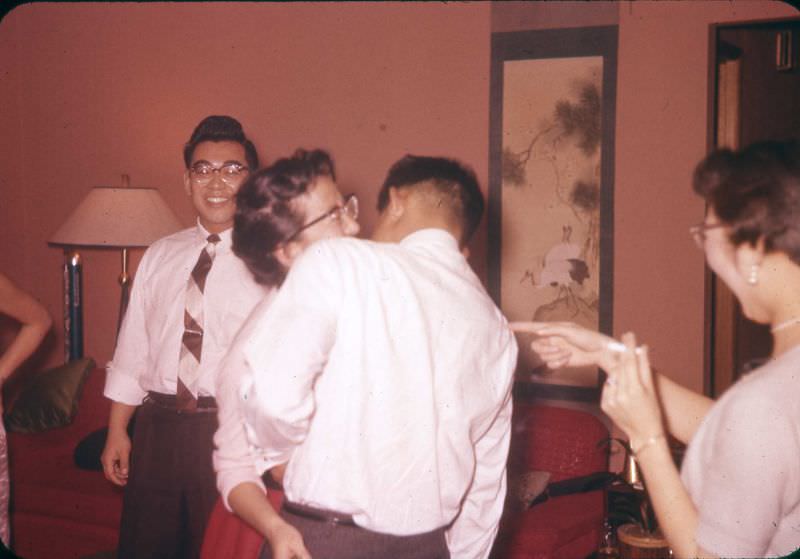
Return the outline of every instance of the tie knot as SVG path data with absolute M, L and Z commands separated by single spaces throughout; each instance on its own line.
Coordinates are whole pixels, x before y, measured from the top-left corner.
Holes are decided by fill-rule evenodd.
M 218 234 L 212 234 L 207 237 L 207 242 L 213 244 L 219 243 L 221 239 Z

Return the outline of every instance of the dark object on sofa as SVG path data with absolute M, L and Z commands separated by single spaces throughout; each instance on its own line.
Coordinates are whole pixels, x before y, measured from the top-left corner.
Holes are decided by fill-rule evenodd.
M 545 502 L 550 498 L 593 491 L 600 489 L 606 489 L 615 476 L 610 472 L 605 471 L 551 483 L 530 503 L 529 507 Z
M 103 471 L 101 460 L 101 456 L 106 442 L 108 431 L 108 427 L 103 427 L 86 435 L 77 445 L 74 452 L 74 463 L 78 468 L 93 471 Z M 128 424 L 127 433 L 132 440 L 136 414 L 134 415 Z
M 108 430 L 107 426 L 90 433 L 79 442 L 76 447 L 73 454 L 74 463 L 78 468 L 91 471 L 103 471 L 101 460 L 101 456 L 106 442 Z
M 12 549 L 17 555 L 26 559 L 73 559 L 116 549 L 122 502 L 122 490 L 105 479 L 102 472 L 81 470 L 74 464 L 73 455 L 76 447 L 83 438 L 107 424 L 111 402 L 102 395 L 106 370 L 96 368 L 91 370 L 85 380 L 75 416 L 70 425 L 35 433 L 9 433 L 8 438 L 12 494 L 11 501 Z
M 22 559 L 6 547 L 2 541 L 0 541 L 0 559 Z

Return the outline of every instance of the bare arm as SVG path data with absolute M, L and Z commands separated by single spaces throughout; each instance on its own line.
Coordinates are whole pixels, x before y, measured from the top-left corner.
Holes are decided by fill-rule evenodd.
M 687 444 L 692 438 L 714 402 L 712 399 L 686 388 L 660 373 L 654 373 L 654 383 L 660 402 L 665 424 L 669 433 L 682 443 Z
M 228 502 L 234 512 L 268 540 L 272 550 L 272 558 L 277 559 L 312 559 L 303 542 L 302 537 L 296 529 L 282 519 L 274 509 L 261 488 L 257 485 L 249 482 L 238 484 L 228 495 Z
M 597 365 L 610 374 L 616 369 L 622 354 L 614 345 L 619 349 L 619 342 L 610 337 L 574 324 L 517 322 L 512 324 L 512 329 L 518 332 L 534 333 L 538 336 L 530 345 L 551 369 L 569 366 Z M 662 374 L 655 374 L 654 381 L 668 431 L 679 441 L 686 443 L 690 440 L 713 403 L 711 399 L 682 386 Z
M 663 429 L 664 422 L 646 348 L 636 351 L 635 338 L 631 333 L 622 337 L 628 348 L 620 357 L 612 379 L 604 386 L 600 407 L 627 435 L 646 482 L 649 495 L 661 529 L 677 558 L 710 558 L 715 556 L 697 545 L 695 537 L 699 523 L 699 513 L 682 482 L 678 471 L 673 461 Z
M 137 407 L 119 402 L 113 401 L 111 405 L 108 433 L 105 446 L 101 457 L 101 461 L 106 478 L 118 485 L 123 486 L 127 483 L 129 471 L 129 463 L 131 447 L 131 442 L 127 432 L 129 422 Z
M 20 322 L 22 326 L 11 344 L 0 358 L 0 382 L 5 381 L 19 365 L 33 353 L 49 330 L 52 324 L 52 320 L 46 309 L 33 297 L 18 287 L 4 275 L 0 273 L 0 312 L 9 316 Z

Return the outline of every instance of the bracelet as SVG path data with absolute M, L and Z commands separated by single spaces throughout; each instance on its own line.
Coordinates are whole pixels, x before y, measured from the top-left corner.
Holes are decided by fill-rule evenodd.
M 638 448 L 634 449 L 631 444 L 631 452 L 634 457 L 638 457 L 639 454 L 662 439 L 666 439 L 663 432 L 656 435 L 654 435 L 645 440 Z

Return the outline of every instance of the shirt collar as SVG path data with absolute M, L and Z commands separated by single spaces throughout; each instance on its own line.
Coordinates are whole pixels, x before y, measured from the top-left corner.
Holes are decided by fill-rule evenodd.
M 232 244 L 232 228 L 229 228 L 218 234 L 221 240 L 217 245 L 216 251 L 223 250 L 228 250 Z M 203 227 L 198 218 L 196 225 L 196 229 L 198 237 L 198 242 L 202 241 L 204 245 L 206 240 L 211 233 L 209 232 Z
M 457 239 L 450 233 L 444 229 L 436 228 L 427 228 L 418 230 L 408 235 L 401 240 L 399 244 L 410 247 L 434 244 L 438 244 L 458 252 L 459 246 Z

